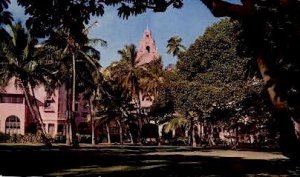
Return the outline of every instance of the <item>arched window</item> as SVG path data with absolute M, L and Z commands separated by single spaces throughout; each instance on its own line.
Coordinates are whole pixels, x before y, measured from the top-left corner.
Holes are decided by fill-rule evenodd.
M 8 134 L 19 134 L 20 132 L 20 119 L 16 116 L 12 115 L 12 116 L 7 117 L 5 123 L 5 133 Z
M 146 46 L 146 49 L 149 54 L 150 52 L 150 47 L 148 46 Z

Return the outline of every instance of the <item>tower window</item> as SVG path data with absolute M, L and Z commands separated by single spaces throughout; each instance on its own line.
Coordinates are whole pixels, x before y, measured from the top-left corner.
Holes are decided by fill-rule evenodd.
M 146 37 L 149 37 L 149 34 L 147 34 Z
M 146 46 L 146 49 L 149 54 L 150 52 L 150 47 L 148 46 Z

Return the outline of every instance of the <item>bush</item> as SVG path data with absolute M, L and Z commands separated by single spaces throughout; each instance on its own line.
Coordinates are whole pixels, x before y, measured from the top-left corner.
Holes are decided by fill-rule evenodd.
M 59 133 L 55 136 L 54 141 L 54 143 L 66 143 L 66 136 L 61 133 Z
M 1 132 L 0 133 L 0 143 L 6 143 L 6 141 L 10 138 L 9 135 L 5 134 Z
M 3 143 L 19 143 L 30 144 L 34 144 L 43 143 L 42 139 L 40 134 L 31 134 L 31 133 L 23 135 L 19 134 L 13 134 L 11 135 L 0 133 L 0 142 Z M 50 135 L 45 135 L 52 141 L 53 141 Z
M 78 135 L 77 134 L 79 143 L 90 143 L 91 145 L 92 140 L 91 135 Z

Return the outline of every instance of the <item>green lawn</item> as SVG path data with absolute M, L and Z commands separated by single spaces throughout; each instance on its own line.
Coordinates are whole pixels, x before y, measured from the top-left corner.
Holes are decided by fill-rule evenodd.
M 0 174 L 7 176 L 99 176 L 103 177 L 110 176 L 124 177 L 145 176 L 153 177 L 164 176 L 168 177 L 187 176 L 191 177 L 206 176 L 300 176 L 300 167 L 278 152 L 262 152 L 244 151 L 222 150 L 213 150 L 185 147 L 169 147 L 165 146 L 161 147 L 139 146 L 96 146 L 98 147 L 85 146 L 78 149 L 74 149 L 63 146 L 55 146 L 51 149 L 43 148 L 42 146 L 18 145 L 2 145 L 0 147 Z

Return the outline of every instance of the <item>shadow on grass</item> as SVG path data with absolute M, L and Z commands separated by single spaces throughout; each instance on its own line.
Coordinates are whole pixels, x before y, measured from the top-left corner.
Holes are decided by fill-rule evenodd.
M 126 176 L 130 177 L 141 176 L 149 177 L 164 176 L 168 177 L 183 176 L 197 177 L 202 176 L 269 176 L 273 175 L 278 176 L 300 176 L 300 167 L 286 159 L 261 160 L 253 159 L 247 159 L 239 157 L 205 156 L 200 155 L 196 156 L 185 152 L 192 152 L 197 153 L 196 149 L 190 150 L 192 148 L 182 147 L 103 147 L 98 149 L 90 148 L 70 149 L 66 147 L 55 147 L 51 149 L 36 146 L 32 147 L 24 146 L 18 146 L 11 148 L 0 146 L 0 174 L 10 176 L 80 176 L 95 176 L 108 177 L 115 176 L 119 177 Z M 214 150 L 205 150 L 209 153 L 214 153 Z

